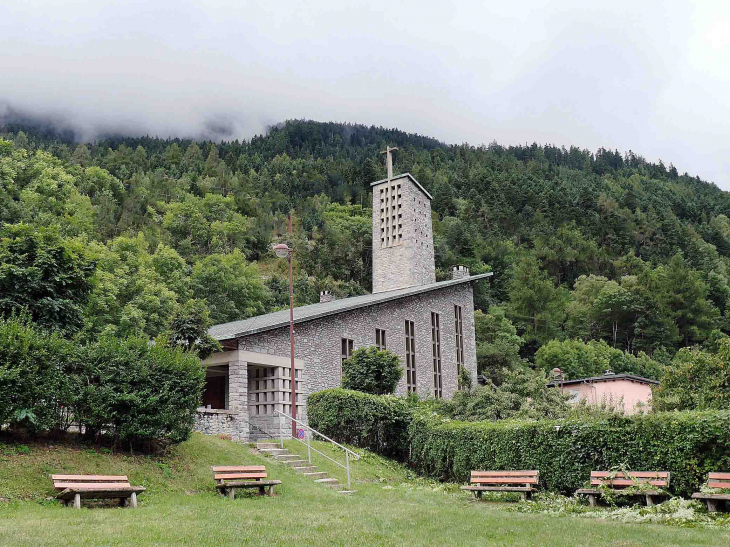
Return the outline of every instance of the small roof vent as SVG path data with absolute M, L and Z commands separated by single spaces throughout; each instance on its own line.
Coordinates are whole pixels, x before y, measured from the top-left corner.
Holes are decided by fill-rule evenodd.
M 608 376 L 609 375 L 616 375 L 614 374 L 616 373 L 609 369 L 607 369 L 604 373 L 604 375 Z

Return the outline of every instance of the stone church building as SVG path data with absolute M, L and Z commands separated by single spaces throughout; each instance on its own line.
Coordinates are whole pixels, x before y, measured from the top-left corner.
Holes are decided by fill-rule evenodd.
M 462 365 L 476 378 L 476 358 L 473 295 L 473 284 L 492 274 L 471 275 L 465 267 L 454 268 L 452 280 L 436 282 L 429 193 L 408 173 L 393 177 L 391 163 L 388 156 L 389 178 L 372 183 L 373 197 L 373 294 L 342 299 L 322 292 L 320 303 L 294 308 L 296 401 L 298 418 L 306 419 L 306 401 L 308 394 L 341 385 L 342 363 L 357 348 L 372 346 L 385 348 L 399 356 L 404 373 L 397 389 L 398 394 L 416 393 L 422 397 L 451 397 L 456 390 L 458 369 Z M 224 351 L 214 354 L 204 362 L 207 368 L 203 406 L 197 410 L 196 429 L 205 433 L 231 435 L 236 441 L 279 435 L 280 428 L 289 431 L 292 423 L 273 411 L 291 415 L 289 314 L 286 310 L 214 326 L 208 332 L 224 346 Z

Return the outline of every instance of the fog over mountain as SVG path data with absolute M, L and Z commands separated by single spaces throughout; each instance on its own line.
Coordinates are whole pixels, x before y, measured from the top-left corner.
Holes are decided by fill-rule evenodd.
M 279 2 L 141 1 L 51 4 L 37 0 L 11 0 L 0 5 L 0 119 L 49 121 L 75 140 L 90 140 L 108 133 L 229 139 L 248 138 L 285 119 L 302 118 L 381 125 L 429 135 L 449 143 L 550 143 L 635 151 L 652 161 L 660 160 L 730 189 L 728 130 L 730 126 L 730 6 L 723 1 L 618 1 L 603 5 L 581 1 L 455 2 Z

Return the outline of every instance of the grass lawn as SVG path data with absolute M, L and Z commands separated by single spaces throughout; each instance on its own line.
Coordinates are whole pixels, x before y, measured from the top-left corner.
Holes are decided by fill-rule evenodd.
M 355 495 L 343 496 L 300 475 L 266 457 L 253 453 L 248 446 L 198 434 L 163 458 L 121 455 L 60 445 L 28 445 L 29 450 L 8 444 L 0 445 L 0 497 L 11 499 L 0 503 L 0 545 L 165 545 L 182 544 L 208 546 L 251 544 L 290 545 L 476 545 L 615 546 L 730 545 L 730 533 L 724 530 L 632 524 L 569 517 L 508 513 L 504 504 L 471 501 L 465 494 L 423 481 L 408 480 L 402 467 L 370 454 L 353 465 Z M 49 472 L 128 474 L 132 483 L 146 486 L 149 491 L 141 496 L 138 511 L 104 506 L 73 511 L 45 498 L 51 495 Z M 243 495 L 233 501 L 215 495 L 209 465 L 256 464 L 266 464 L 270 475 L 283 481 L 274 498 Z M 336 466 L 314 462 L 329 471 Z

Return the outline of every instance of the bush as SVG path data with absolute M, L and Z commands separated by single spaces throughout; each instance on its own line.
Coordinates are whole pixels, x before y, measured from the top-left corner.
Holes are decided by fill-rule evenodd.
M 667 368 L 660 385 L 653 389 L 652 405 L 655 410 L 693 410 L 730 409 L 730 339 L 720 340 L 717 354 L 683 347 L 676 355 L 672 363 Z
M 619 465 L 636 470 L 665 470 L 671 472 L 670 492 L 686 496 L 697 490 L 704 481 L 708 472 L 730 469 L 730 411 L 663 413 L 627 417 L 616 415 L 606 419 L 541 421 L 461 422 L 448 420 L 426 413 L 416 413 L 408 431 L 410 446 L 410 464 L 422 474 L 444 480 L 466 482 L 472 469 L 540 469 L 541 486 L 550 490 L 568 493 L 580 488 L 589 477 L 591 470 L 607 470 Z
M 338 441 L 369 449 L 385 456 L 403 458 L 407 451 L 407 429 L 411 419 L 409 407 L 406 399 L 393 396 L 377 396 L 360 392 L 337 388 L 310 394 L 307 400 L 307 408 L 309 423 L 313 428 Z
M 77 385 L 76 378 L 72 373 L 76 361 L 76 346 L 55 334 L 49 334 L 36 329 L 27 320 L 12 316 L 9 320 L 0 320 L 0 425 L 12 422 L 34 433 L 65 429 L 69 426 L 70 415 L 69 411 Z
M 342 366 L 343 372 L 342 384 L 343 388 L 379 395 L 390 394 L 394 393 L 403 374 L 403 369 L 400 365 L 398 356 L 391 352 L 373 347 L 357 349 L 350 358 L 344 361 Z
M 82 350 L 83 380 L 76 402 L 78 419 L 90 435 L 103 435 L 117 442 L 123 442 L 132 445 L 143 443 L 179 443 L 189 438 L 195 421 L 195 411 L 201 399 L 205 378 L 205 371 L 197 355 L 177 349 L 151 345 L 143 338 L 121 339 L 105 337 Z

